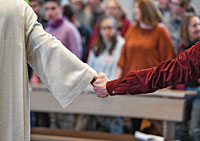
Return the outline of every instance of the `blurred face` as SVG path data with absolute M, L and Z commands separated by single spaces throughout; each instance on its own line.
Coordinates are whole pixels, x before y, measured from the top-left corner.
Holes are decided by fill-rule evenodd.
M 173 15 L 180 15 L 184 13 L 186 8 L 184 8 L 186 7 L 181 5 L 181 1 L 179 0 L 169 0 L 169 6 L 170 10 Z
M 117 19 L 120 18 L 121 13 L 120 10 L 120 9 L 115 1 L 109 0 L 107 3 L 105 10 L 105 13 L 110 16 L 112 16 Z
M 162 9 L 167 9 L 169 5 L 169 0 L 159 0 L 159 7 Z
M 191 41 L 193 41 L 200 38 L 200 19 L 197 17 L 192 17 L 190 21 L 190 23 L 188 29 L 189 36 Z
M 76 11 L 80 11 L 82 8 L 83 4 L 82 0 L 71 0 L 71 2 L 70 2 L 73 7 Z
M 111 39 L 115 36 L 116 32 L 115 26 L 114 25 L 111 19 L 105 19 L 101 22 L 100 29 L 100 33 L 104 41 L 107 42 L 111 41 Z
M 134 4 L 134 17 L 136 21 L 141 21 L 141 11 L 137 2 Z
M 45 15 L 48 20 L 49 21 L 53 23 L 55 22 L 62 17 L 62 14 L 61 9 L 57 3 L 55 2 L 48 1 L 50 2 L 46 2 L 44 6 L 45 10 Z
M 35 13 L 38 15 L 36 16 L 39 16 L 41 8 L 41 6 L 39 2 L 37 1 L 32 1 L 31 0 L 30 5 Z

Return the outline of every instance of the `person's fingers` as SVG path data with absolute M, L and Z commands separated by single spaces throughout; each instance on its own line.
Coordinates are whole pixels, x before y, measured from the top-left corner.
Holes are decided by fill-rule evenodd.
M 107 78 L 107 76 L 102 72 L 99 73 L 100 78 Z
M 100 83 L 104 81 L 105 80 L 101 77 L 97 78 L 99 79 L 95 79 L 97 80 L 93 83 L 99 83 L 100 81 Z
M 98 87 L 104 86 L 105 84 L 108 80 L 105 74 L 101 73 L 100 73 L 97 79 L 92 83 L 93 87 L 95 86 Z
M 95 91 L 103 89 L 103 86 L 100 84 L 95 84 L 94 83 L 93 88 Z
M 98 90 L 106 90 L 106 82 L 104 81 L 100 83 L 95 83 L 93 84 L 93 88 L 95 91 Z
M 96 93 L 96 96 L 101 98 L 105 98 L 109 95 L 106 89 L 106 83 L 108 80 L 108 79 L 104 73 L 99 73 L 99 76 L 93 84 L 93 89 Z
M 93 87 L 95 87 L 99 89 L 105 89 L 106 87 L 106 83 L 108 82 L 103 81 L 101 82 L 95 83 L 94 82 Z
M 106 75 L 102 72 L 99 73 L 100 76 L 104 75 Z
M 99 83 L 100 82 L 101 83 L 103 81 L 108 81 L 108 79 L 106 75 L 102 73 L 103 74 L 99 74 L 99 76 L 96 80 L 95 82 Z
M 101 77 L 99 74 L 96 74 L 95 76 L 95 80 Z
M 106 80 L 100 78 L 98 79 L 94 82 L 94 85 L 102 84 L 106 82 Z
M 93 85 L 97 87 L 102 87 L 104 83 L 104 81 L 97 81 L 99 82 L 95 82 Z
M 94 84 L 99 84 L 104 83 L 105 79 L 106 81 L 106 76 L 102 73 L 103 74 L 99 74 L 95 75 L 94 79 L 91 81 L 91 83 L 94 87 Z
M 97 89 L 99 88 L 94 88 L 96 93 L 103 95 L 107 95 L 108 93 L 106 89 L 107 88 L 101 88 Z

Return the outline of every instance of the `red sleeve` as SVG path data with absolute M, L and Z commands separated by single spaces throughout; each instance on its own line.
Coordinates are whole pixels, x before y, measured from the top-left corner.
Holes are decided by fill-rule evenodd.
M 183 40 L 182 42 L 178 44 L 178 55 L 184 51 L 185 49 L 184 50 L 184 45 Z
M 200 42 L 197 42 L 194 46 L 180 54 L 174 59 L 168 60 L 163 62 L 157 67 L 152 68 L 138 71 L 135 71 L 122 78 L 108 82 L 107 85 L 107 89 L 110 95 L 139 94 L 141 94 L 153 92 L 159 89 L 179 84 L 183 84 L 194 79 L 196 79 L 200 77 Z

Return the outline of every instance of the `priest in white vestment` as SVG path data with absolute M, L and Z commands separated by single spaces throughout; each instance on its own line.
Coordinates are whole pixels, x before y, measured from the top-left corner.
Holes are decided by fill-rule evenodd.
M 30 110 L 29 103 L 28 80 L 27 67 L 27 61 L 31 65 L 33 69 L 40 77 L 43 82 L 64 108 L 65 107 L 70 104 L 74 99 L 80 95 L 83 90 L 87 87 L 96 74 L 94 70 L 87 65 L 78 60 L 77 57 L 67 50 L 60 42 L 50 35 L 45 32 L 42 27 L 37 21 L 37 17 L 29 6 L 22 0 L 0 0 L 0 141 L 30 141 L 30 125 L 29 114 Z

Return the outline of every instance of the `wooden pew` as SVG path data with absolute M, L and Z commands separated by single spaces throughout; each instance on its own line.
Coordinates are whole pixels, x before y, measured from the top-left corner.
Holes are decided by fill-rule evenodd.
M 90 114 L 95 115 L 116 116 L 129 117 L 142 118 L 146 118 L 158 120 L 162 120 L 164 123 L 164 128 L 163 133 L 164 137 L 170 138 L 174 138 L 175 123 L 183 121 L 184 110 L 185 104 L 185 96 L 194 96 L 197 94 L 192 91 L 187 92 L 183 91 L 159 91 L 155 93 L 147 95 L 127 96 L 115 96 L 104 99 L 97 98 L 93 92 L 86 91 L 71 104 L 67 108 L 63 109 L 52 94 L 48 91 L 46 87 L 42 85 L 36 85 L 32 86 L 31 99 L 31 111 L 40 112 L 48 112 L 67 113 Z
M 103 133 L 94 132 L 76 131 L 70 131 L 53 129 L 39 128 L 32 128 L 31 133 L 31 141 L 136 141 L 136 140 L 133 135 L 126 135 Z

